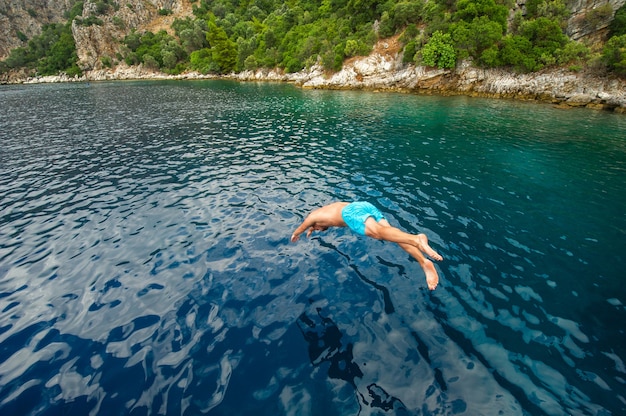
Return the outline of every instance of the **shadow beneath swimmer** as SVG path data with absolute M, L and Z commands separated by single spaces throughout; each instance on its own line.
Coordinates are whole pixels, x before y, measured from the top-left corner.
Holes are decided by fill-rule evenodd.
M 365 283 L 373 287 L 381 293 L 383 302 L 384 311 L 388 314 L 393 314 L 395 311 L 388 288 L 368 278 L 362 273 L 356 265 L 352 263 L 351 258 L 346 254 L 339 250 L 335 245 L 325 242 L 320 238 L 320 245 L 327 248 L 331 249 L 342 256 L 348 261 L 349 265 L 361 280 Z M 399 266 L 399 273 L 404 273 L 402 266 Z M 381 259 L 378 256 L 379 262 Z M 384 263 L 382 264 L 389 265 Z
M 390 395 L 381 387 L 372 382 L 367 387 L 368 399 L 358 390 L 355 378 L 363 378 L 363 373 L 359 367 L 354 361 L 352 342 L 344 346 L 341 340 L 343 335 L 336 324 L 330 318 L 322 316 L 320 308 L 316 308 L 316 314 L 311 317 L 305 312 L 301 314 L 297 321 L 299 328 L 308 344 L 309 357 L 312 364 L 318 366 L 325 362 L 329 362 L 328 374 L 330 378 L 343 380 L 352 385 L 361 398 L 359 402 L 371 407 L 381 409 L 385 411 L 392 410 L 406 410 L 404 404 L 398 399 Z

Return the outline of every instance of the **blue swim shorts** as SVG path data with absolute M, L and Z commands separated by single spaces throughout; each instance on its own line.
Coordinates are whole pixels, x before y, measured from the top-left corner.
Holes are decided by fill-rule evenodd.
M 361 235 L 365 235 L 365 222 L 371 215 L 377 222 L 384 218 L 383 214 L 374 206 L 367 202 L 354 202 L 349 204 L 342 209 L 342 217 L 344 221 L 351 230 Z

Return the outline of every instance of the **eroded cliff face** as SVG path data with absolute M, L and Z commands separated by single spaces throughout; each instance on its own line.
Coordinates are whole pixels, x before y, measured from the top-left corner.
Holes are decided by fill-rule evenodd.
M 189 0 L 127 0 L 120 2 L 119 6 L 110 8 L 104 13 L 98 13 L 95 1 L 87 0 L 84 5 L 82 17 L 75 19 L 72 24 L 72 30 L 76 45 L 79 65 L 84 71 L 97 70 L 103 68 L 102 57 L 109 57 L 115 65 L 117 54 L 121 52 L 123 47 L 121 41 L 129 33 L 134 30 L 141 32 L 149 30 L 155 33 L 161 30 L 171 31 L 171 25 L 176 18 L 182 18 L 192 15 L 192 6 Z M 158 14 L 161 9 L 171 10 L 173 14 L 166 16 Z M 99 18 L 99 24 L 84 24 L 91 18 Z
M 617 10 L 626 4 L 626 0 L 570 0 L 569 6 L 572 13 L 568 21 L 566 33 L 571 39 L 581 41 L 588 45 L 596 49 L 607 40 L 609 35 L 608 27 L 614 17 Z
M 5 59 L 9 54 L 12 49 L 26 45 L 28 40 L 34 36 L 39 35 L 44 24 L 57 23 L 63 23 L 68 19 L 64 17 L 76 0 L 0 0 L 0 59 Z

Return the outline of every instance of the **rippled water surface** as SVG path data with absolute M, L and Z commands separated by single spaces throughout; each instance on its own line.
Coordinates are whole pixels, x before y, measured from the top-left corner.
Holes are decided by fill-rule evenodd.
M 129 82 L 1 87 L 0 92 L 0 415 L 154 415 L 158 414 L 271 415 L 424 415 L 439 414 L 496 415 L 626 415 L 626 258 L 626 117 L 586 110 L 561 111 L 544 105 L 487 100 L 356 92 L 309 91 L 281 85 L 210 82 Z M 335 229 L 292 244 L 287 239 L 310 210 L 335 200 L 368 200 L 380 208 L 392 224 L 414 233 L 423 231 L 445 259 L 436 265 L 442 280 L 435 292 L 428 292 L 420 266 L 397 246 Z

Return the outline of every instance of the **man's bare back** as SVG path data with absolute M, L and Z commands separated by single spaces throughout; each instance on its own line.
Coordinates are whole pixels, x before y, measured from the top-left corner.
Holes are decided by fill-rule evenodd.
M 347 225 L 343 220 L 341 213 L 342 209 L 349 204 L 345 202 L 336 202 L 314 210 L 308 215 L 304 221 L 293 233 L 291 239 L 292 242 L 296 242 L 301 234 L 306 230 L 307 232 L 307 237 L 309 237 L 314 230 L 324 231 L 330 227 L 344 227 Z

